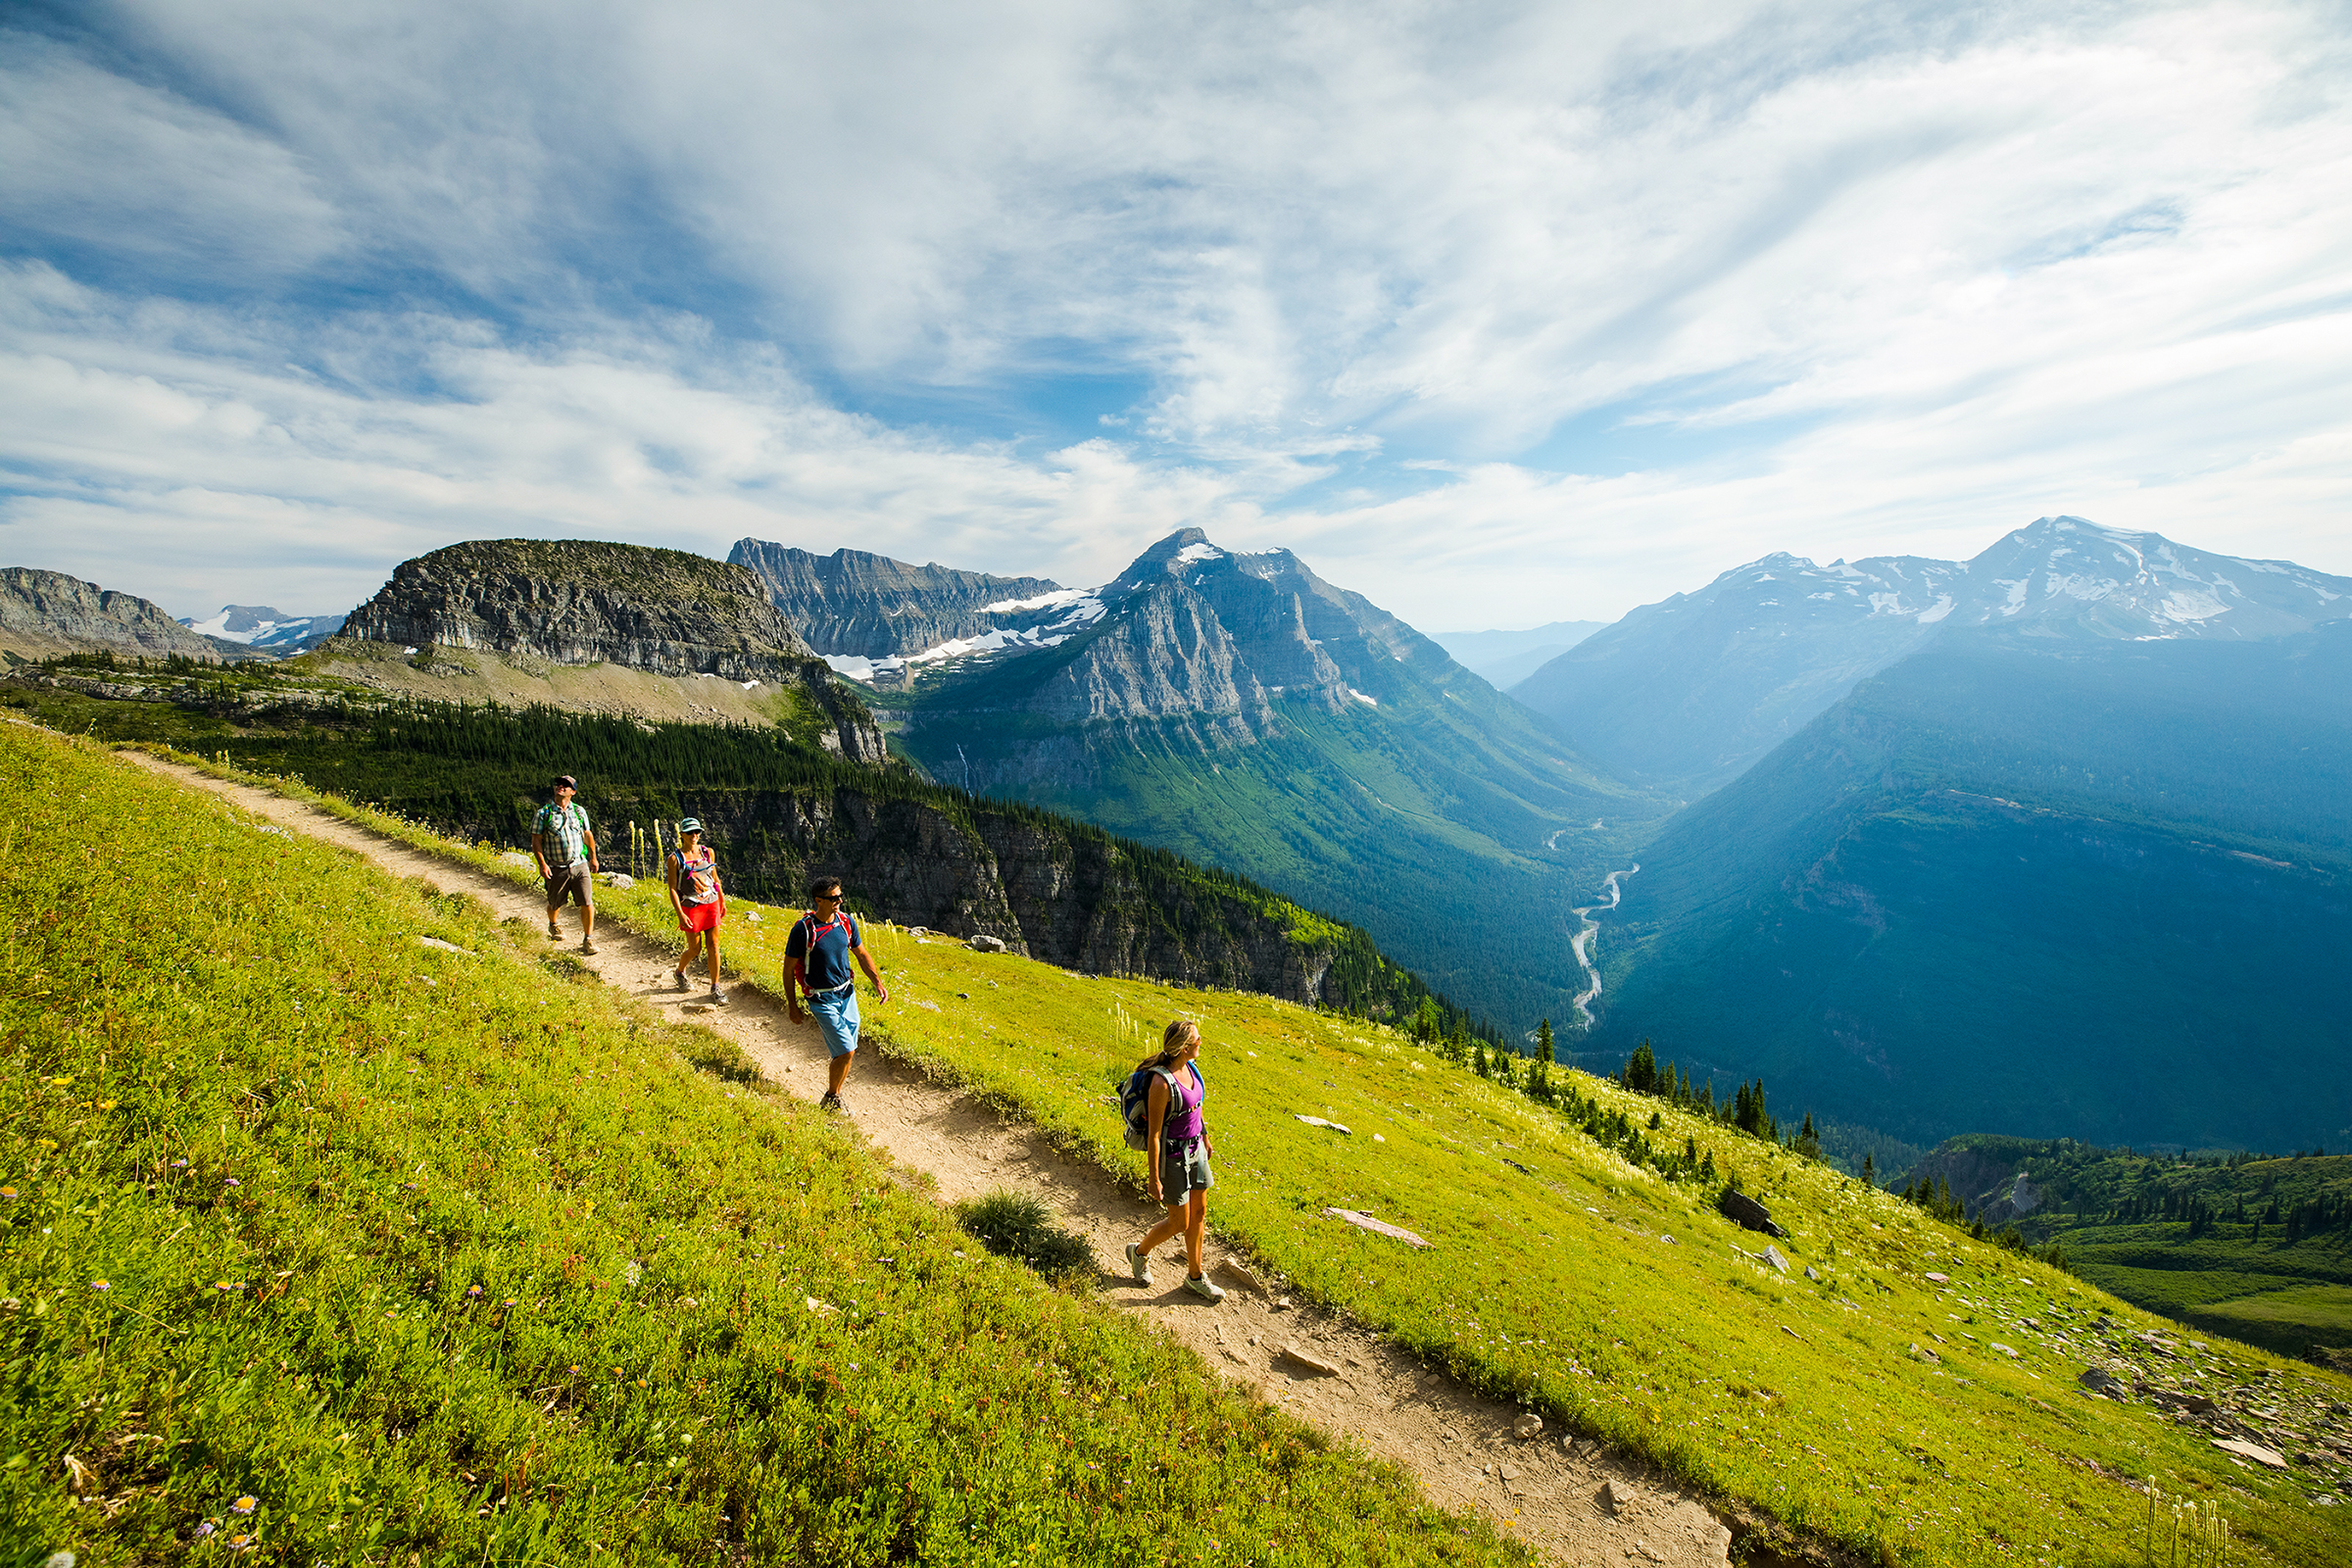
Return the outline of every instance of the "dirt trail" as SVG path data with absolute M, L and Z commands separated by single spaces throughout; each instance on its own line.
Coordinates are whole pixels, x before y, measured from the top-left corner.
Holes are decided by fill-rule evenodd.
M 1550 1431 L 1524 1443 L 1512 1436 L 1518 1407 L 1475 1394 L 1349 1320 L 1309 1308 L 1285 1309 L 1221 1273 L 1228 1297 L 1213 1306 L 1184 1293 L 1181 1244 L 1155 1250 L 1153 1289 L 1136 1287 L 1117 1260 L 1152 1218 L 1152 1206 L 1097 1170 L 1059 1155 L 1036 1128 L 1013 1124 L 872 1045 L 860 1051 L 845 1096 L 856 1130 L 901 1164 L 930 1173 L 949 1203 L 1004 1186 L 1039 1193 L 1107 1260 L 1102 1294 L 1107 1303 L 1149 1319 L 1252 1394 L 1329 1431 L 1346 1436 L 1411 1472 L 1434 1501 L 1452 1510 L 1481 1509 L 1555 1562 L 1579 1565 L 1727 1565 L 1731 1533 L 1700 1496 L 1627 1455 Z M 813 1025 L 793 1026 L 778 999 L 730 982 L 731 1004 L 715 1009 L 666 988 L 670 956 L 618 924 L 604 923 L 590 966 L 605 983 L 736 1043 L 784 1090 L 813 1101 L 824 1090 L 826 1054 Z M 356 852 L 386 870 L 483 900 L 500 917 L 520 916 L 539 928 L 546 916 L 538 894 L 457 861 L 437 858 L 266 790 L 226 782 L 127 751 L 121 760 L 229 800 L 255 815 Z M 1281 1356 L 1290 1344 L 1340 1369 L 1336 1376 L 1311 1371 Z M 1206 1252 L 1213 1269 L 1224 1254 L 1212 1232 Z M 1612 1507 L 1603 1489 L 1611 1484 L 1625 1500 Z

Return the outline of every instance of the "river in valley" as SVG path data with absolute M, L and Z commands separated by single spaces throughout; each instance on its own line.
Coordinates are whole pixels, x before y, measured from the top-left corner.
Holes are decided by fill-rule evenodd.
M 1609 873 L 1603 881 L 1608 902 L 1573 908 L 1581 927 L 1571 937 L 1572 951 L 1587 979 L 1587 988 L 1575 998 L 1574 1004 L 1584 1026 L 1590 1028 L 1593 1022 L 1589 1004 L 1601 993 L 1602 984 L 1598 971 L 1591 956 L 1590 942 L 1599 927 L 1592 917 L 1594 912 L 1614 910 L 1621 902 L 1621 879 L 1632 876 L 1641 869 L 1637 863 L 1626 870 Z

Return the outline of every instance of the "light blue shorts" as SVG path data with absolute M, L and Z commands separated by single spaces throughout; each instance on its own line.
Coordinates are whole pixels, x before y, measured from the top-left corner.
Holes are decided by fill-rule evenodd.
M 808 996 L 808 1004 L 825 1038 L 830 1055 L 836 1057 L 853 1054 L 858 1047 L 860 1019 L 855 987 L 833 994 Z

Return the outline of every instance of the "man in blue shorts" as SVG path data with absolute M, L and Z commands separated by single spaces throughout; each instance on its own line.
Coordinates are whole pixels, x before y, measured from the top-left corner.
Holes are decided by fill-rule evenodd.
M 858 1042 L 860 1020 L 856 998 L 852 956 L 875 986 L 877 1001 L 887 1004 L 889 994 L 863 943 L 858 922 L 842 910 L 842 884 L 837 877 L 819 877 L 808 887 L 813 908 L 794 925 L 788 940 L 785 981 L 788 1008 L 795 1025 L 804 1021 L 799 996 L 804 990 L 830 1053 L 829 1087 L 819 1103 L 826 1108 L 842 1109 L 841 1090 Z

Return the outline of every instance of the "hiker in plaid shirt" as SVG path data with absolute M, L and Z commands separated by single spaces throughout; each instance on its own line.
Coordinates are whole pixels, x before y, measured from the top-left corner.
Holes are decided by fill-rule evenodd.
M 594 913 L 591 877 L 599 869 L 596 841 L 586 812 L 572 802 L 577 790 L 576 779 L 566 774 L 554 780 L 554 801 L 540 809 L 533 824 L 532 849 L 545 880 L 549 938 L 558 941 L 563 937 L 558 917 L 567 898 L 578 906 L 582 929 L 581 953 L 594 956 L 598 951 L 593 942 Z

